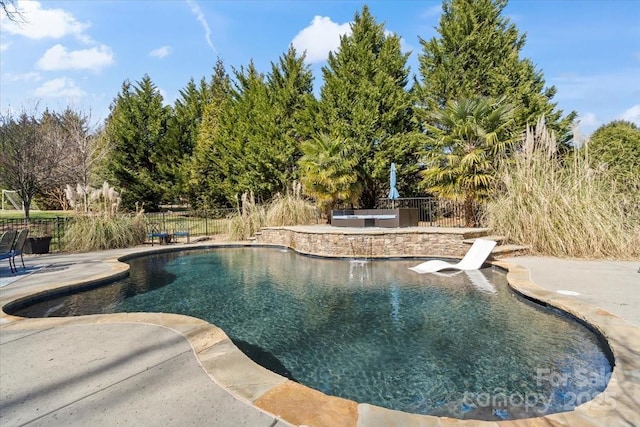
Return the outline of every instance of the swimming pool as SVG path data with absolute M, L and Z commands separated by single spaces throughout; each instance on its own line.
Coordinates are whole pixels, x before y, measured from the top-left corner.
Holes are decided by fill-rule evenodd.
M 132 265 L 130 278 L 107 286 L 26 307 L 15 314 L 25 316 L 60 316 L 121 311 L 162 311 L 192 315 L 222 327 L 243 351 L 270 369 L 329 394 L 409 412 L 465 418 L 523 418 L 570 409 L 603 390 L 612 368 L 595 335 L 584 327 L 560 314 L 527 302 L 508 290 L 503 272 L 488 268 L 480 272 L 485 281 L 461 273 L 451 277 L 417 275 L 406 269 L 417 261 L 360 261 L 304 257 L 289 251 L 260 248 L 228 248 L 219 250 L 159 254 L 127 261 Z

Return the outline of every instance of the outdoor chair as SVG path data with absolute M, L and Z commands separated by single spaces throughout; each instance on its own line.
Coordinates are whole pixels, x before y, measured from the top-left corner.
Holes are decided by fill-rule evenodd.
M 10 268 L 12 273 L 14 272 L 12 262 L 14 243 L 16 236 L 17 232 L 14 230 L 10 230 L 3 233 L 0 237 L 0 259 L 8 259 Z
M 457 263 L 451 263 L 441 260 L 430 260 L 409 269 L 421 274 L 428 273 L 434 273 L 439 271 L 448 269 L 467 270 L 478 270 L 484 263 L 497 243 L 495 241 L 484 239 L 476 239 L 472 246 L 462 260 Z
M 29 229 L 25 228 L 20 231 L 15 239 L 13 246 L 12 255 L 10 263 L 13 262 L 13 266 L 12 271 L 17 272 L 16 257 L 18 255 L 20 255 L 22 265 L 24 270 L 26 268 L 24 262 L 23 256 L 24 248 L 29 231 Z
M 174 230 L 172 236 L 173 234 L 173 238 L 174 242 L 177 242 L 177 238 L 182 237 L 186 237 L 187 243 L 190 243 L 190 234 L 188 230 Z
M 154 239 L 157 238 L 160 244 L 164 243 L 168 243 L 170 240 L 170 234 L 165 231 L 160 231 L 159 224 L 155 223 L 149 223 L 149 231 L 147 235 L 151 241 L 151 245 L 154 246 Z

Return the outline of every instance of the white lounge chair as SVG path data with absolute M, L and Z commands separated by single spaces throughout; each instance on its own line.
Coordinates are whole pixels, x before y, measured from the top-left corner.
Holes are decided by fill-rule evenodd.
M 409 269 L 421 274 L 428 273 L 433 273 L 438 271 L 447 269 L 468 270 L 476 270 L 480 268 L 486 260 L 497 243 L 495 241 L 484 239 L 476 239 L 472 246 L 462 260 L 457 263 L 452 263 L 440 260 L 430 260 Z

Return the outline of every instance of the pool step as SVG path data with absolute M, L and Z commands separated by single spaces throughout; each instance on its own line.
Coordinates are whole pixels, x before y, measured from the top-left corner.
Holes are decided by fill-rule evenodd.
M 492 250 L 491 255 L 495 258 L 499 257 L 514 256 L 520 256 L 529 254 L 530 247 L 528 246 L 510 244 L 501 245 L 497 246 Z
M 485 239 L 490 240 L 496 241 L 498 243 L 504 242 L 507 238 L 505 236 L 495 235 L 492 235 L 488 236 L 480 236 L 476 238 L 472 238 L 466 239 L 463 240 L 463 243 L 468 244 L 473 244 L 477 238 Z

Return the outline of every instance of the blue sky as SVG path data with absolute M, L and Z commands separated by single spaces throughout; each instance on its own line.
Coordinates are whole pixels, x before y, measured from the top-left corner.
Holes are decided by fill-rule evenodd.
M 347 31 L 355 13 L 366 3 L 377 20 L 386 24 L 386 29 L 401 36 L 404 50 L 413 52 L 409 60 L 412 72 L 418 72 L 419 37 L 427 39 L 435 36 L 442 2 L 427 0 L 330 1 L 308 0 L 237 0 L 215 1 L 208 0 L 56 1 L 18 1 L 17 5 L 28 22 L 17 27 L 2 17 L 0 24 L 0 110 L 4 112 L 35 104 L 58 110 L 70 105 L 91 113 L 95 122 L 101 121 L 108 115 L 109 106 L 126 78 L 137 82 L 147 73 L 161 91 L 167 103 L 172 103 L 190 78 L 209 77 L 218 56 L 228 68 L 247 65 L 252 58 L 259 70 L 266 73 L 292 42 L 299 51 L 306 50 L 315 78 L 316 92 L 322 83 L 320 69 L 325 63 L 328 51 L 337 48 L 339 35 Z M 504 12 L 528 38 L 522 55 L 531 59 L 544 74 L 547 85 L 555 85 L 558 91 L 555 100 L 565 112 L 578 111 L 581 133 L 588 134 L 602 124 L 621 118 L 640 124 L 640 0 L 511 0 Z

